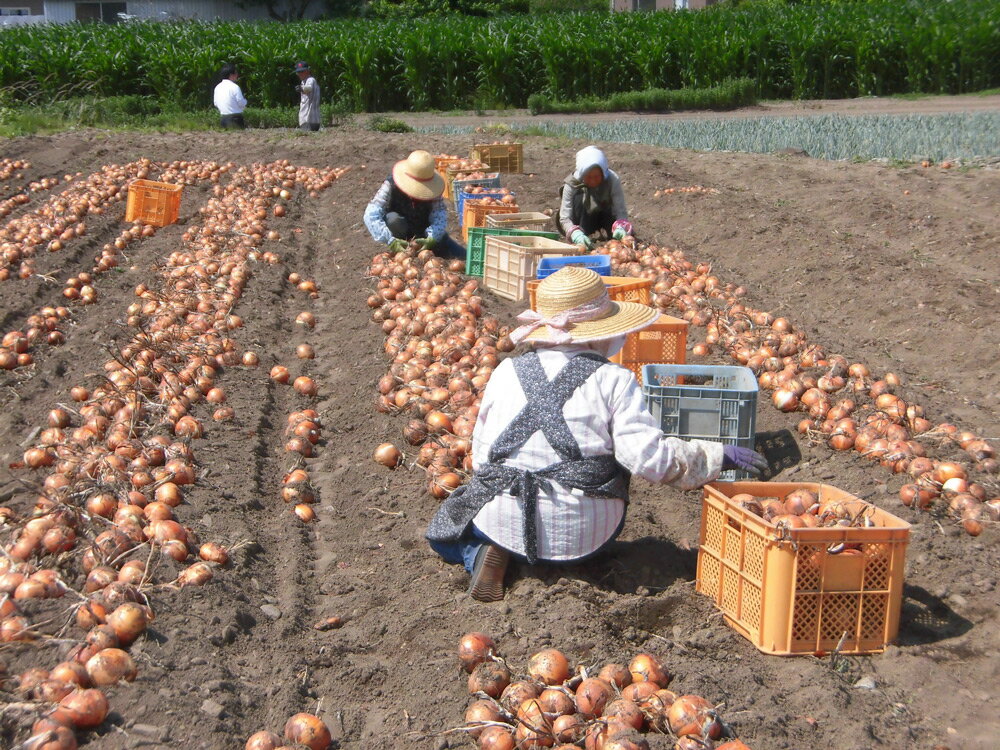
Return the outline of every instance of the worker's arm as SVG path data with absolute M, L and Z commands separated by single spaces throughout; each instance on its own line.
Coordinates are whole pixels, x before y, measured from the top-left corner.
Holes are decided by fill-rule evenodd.
M 705 441 L 685 440 L 665 436 L 646 406 L 642 392 L 631 372 L 622 369 L 615 374 L 611 405 L 612 415 L 611 431 L 615 456 L 619 463 L 633 474 L 654 483 L 668 483 L 683 490 L 694 489 L 717 478 L 723 467 L 723 444 Z
M 426 237 L 430 238 L 435 243 L 439 242 L 446 233 L 447 221 L 447 210 L 443 199 L 439 198 L 434 200 L 429 217 L 429 225 L 426 230 Z
M 571 239 L 573 232 L 580 228 L 574 224 L 573 217 L 573 198 L 577 190 L 582 189 L 582 187 L 573 185 L 567 180 L 562 189 L 561 194 L 561 202 L 559 214 L 559 221 L 563 232 L 567 239 Z
M 385 221 L 385 216 L 391 192 L 390 180 L 386 180 L 366 208 L 364 214 L 364 222 L 366 227 L 375 241 L 384 244 L 389 244 L 394 238 Z

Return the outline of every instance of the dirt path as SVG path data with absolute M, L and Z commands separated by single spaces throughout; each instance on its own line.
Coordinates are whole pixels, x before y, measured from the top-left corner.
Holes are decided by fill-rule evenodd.
M 804 463 L 788 478 L 825 481 L 858 494 L 913 522 L 900 644 L 879 657 L 845 659 L 835 670 L 829 659 L 765 657 L 722 623 L 710 603 L 693 591 L 699 511 L 699 496 L 635 483 L 628 524 L 612 555 L 567 569 L 518 568 L 505 602 L 486 606 L 467 599 L 464 573 L 439 563 L 422 541 L 423 528 L 435 507 L 419 469 L 389 473 L 369 459 L 376 443 L 399 439 L 403 420 L 373 410 L 374 382 L 386 369 L 381 330 L 369 321 L 364 268 L 376 249 L 360 222 L 361 213 L 394 161 L 416 146 L 466 153 L 472 139 L 328 131 L 312 137 L 294 133 L 192 134 L 185 136 L 82 133 L 8 142 L 0 155 L 30 158 L 39 174 L 84 170 L 141 156 L 356 167 L 317 198 L 296 197 L 289 217 L 274 221 L 280 265 L 259 264 L 236 311 L 246 322 L 237 340 L 262 354 L 259 369 L 226 368 L 222 378 L 238 417 L 193 443 L 202 475 L 177 514 L 204 538 L 242 546 L 230 567 L 204 588 L 156 594 L 157 617 L 147 639 L 132 648 L 141 669 L 137 682 L 110 691 L 114 714 L 84 745 L 96 748 L 237 748 L 258 729 L 276 730 L 297 710 L 319 710 L 342 749 L 473 747 L 460 736 L 435 734 L 460 724 L 467 697 L 453 651 L 462 632 L 489 631 L 516 668 L 541 647 L 558 647 L 581 665 L 624 660 L 644 649 L 660 654 L 677 674 L 672 690 L 699 693 L 720 704 L 742 739 L 757 750 L 812 747 L 982 749 L 995 747 L 1000 673 L 997 528 L 972 540 L 946 520 L 909 512 L 894 497 L 901 480 L 862 460 L 802 443 Z M 1000 309 L 999 173 L 985 170 L 902 169 L 771 156 L 691 153 L 617 144 L 606 147 L 612 164 L 622 174 L 637 230 L 643 238 L 684 248 L 691 259 L 710 261 L 719 277 L 747 285 L 751 302 L 785 315 L 830 349 L 902 375 L 905 398 L 925 404 L 932 420 L 949 420 L 989 437 L 1000 437 L 1000 333 L 993 324 Z M 182 224 L 136 246 L 129 268 L 100 279 L 101 303 L 82 311 L 63 348 L 43 350 L 32 377 L 10 384 L 0 420 L 0 460 L 16 461 L 26 435 L 70 385 L 91 375 L 106 357 L 101 348 L 155 264 L 179 244 Z M 318 378 L 324 439 L 308 465 L 318 483 L 320 523 L 303 527 L 277 496 L 290 461 L 282 448 L 285 417 L 305 402 L 266 377 L 277 361 Z M 524 156 L 534 175 L 508 176 L 526 210 L 549 207 L 578 145 L 530 138 Z M 0 309 L 10 327 L 60 290 L 11 280 L 0 285 Z M 88 266 L 94 247 L 46 260 L 61 279 Z M 778 414 L 766 401 L 759 407 L 758 430 L 794 428 L 798 416 Z M 313 302 L 284 281 L 291 270 L 318 280 L 321 297 Z M 93 230 L 96 248 L 116 232 L 120 207 Z M 656 189 L 698 184 L 720 192 L 653 197 Z M 205 193 L 187 192 L 182 211 L 195 224 Z M 319 356 L 307 365 L 293 357 L 296 343 L 312 342 Z M 318 633 L 311 624 L 333 614 L 346 618 L 343 628 Z M 292 323 L 302 309 L 316 313 L 317 328 L 308 333 Z M 3 652 L 12 674 L 31 666 L 29 657 Z M 515 308 L 487 296 L 488 308 L 509 319 Z M 669 738 L 651 736 L 652 748 L 672 748 Z M 874 679 L 875 689 L 853 687 L 862 676 Z

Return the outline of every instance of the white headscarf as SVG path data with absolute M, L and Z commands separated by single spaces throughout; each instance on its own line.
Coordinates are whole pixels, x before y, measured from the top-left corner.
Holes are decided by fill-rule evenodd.
M 573 176 L 578 180 L 582 180 L 585 173 L 594 166 L 599 166 L 602 170 L 604 177 L 607 178 L 609 169 L 606 155 L 602 150 L 594 146 L 589 146 L 577 152 L 576 157 L 576 169 Z

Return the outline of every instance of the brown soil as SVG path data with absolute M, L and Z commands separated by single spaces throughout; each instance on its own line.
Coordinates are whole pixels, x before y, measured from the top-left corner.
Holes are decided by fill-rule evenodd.
M 739 736 L 753 748 L 995 748 L 1000 672 L 997 528 L 970 539 L 952 521 L 904 509 L 894 495 L 902 481 L 860 459 L 802 443 L 803 462 L 789 478 L 829 482 L 868 499 L 913 523 L 899 645 L 878 656 L 846 659 L 765 657 L 724 624 L 709 601 L 693 591 L 700 495 L 635 483 L 628 524 L 611 554 L 581 566 L 558 569 L 517 567 L 505 602 L 487 605 L 468 599 L 464 571 L 440 563 L 423 542 L 422 531 L 435 506 L 420 470 L 387 472 L 369 458 L 376 443 L 400 438 L 401 421 L 371 408 L 374 381 L 386 370 L 380 329 L 368 321 L 364 267 L 376 249 L 361 223 L 362 210 L 395 160 L 417 146 L 454 153 L 468 151 L 471 139 L 329 131 L 314 135 L 260 133 L 171 135 L 80 133 L 8 141 L 1 155 L 31 159 L 39 176 L 82 170 L 141 157 L 272 161 L 356 167 L 317 199 L 295 198 L 290 216 L 272 222 L 285 238 L 273 248 L 284 262 L 258 268 L 235 312 L 246 320 L 239 343 L 262 353 L 259 369 L 230 368 L 221 377 L 237 416 L 232 424 L 212 424 L 193 446 L 202 475 L 177 515 L 205 538 L 241 547 L 230 566 L 205 587 L 153 593 L 157 617 L 146 638 L 131 648 L 141 670 L 136 683 L 109 690 L 114 714 L 100 729 L 83 737 L 87 747 L 237 748 L 257 729 L 278 730 L 295 711 L 319 711 L 342 748 L 471 747 L 462 734 L 437 735 L 460 724 L 468 695 L 454 655 L 459 636 L 472 629 L 491 633 L 515 668 L 541 647 L 559 647 L 580 665 L 626 660 L 642 649 L 661 655 L 677 675 L 671 687 L 716 701 Z M 830 349 L 903 377 L 905 395 L 924 404 L 931 418 L 1000 438 L 1000 333 L 994 325 L 999 308 L 1000 172 L 887 167 L 760 155 L 694 153 L 609 144 L 610 163 L 622 174 L 638 234 L 712 263 L 719 277 L 747 285 L 751 302 L 784 315 Z M 71 385 L 92 380 L 138 283 L 151 280 L 152 265 L 175 248 L 208 193 L 186 189 L 180 224 L 130 248 L 131 267 L 98 279 L 99 304 L 78 310 L 64 347 L 41 350 L 30 372 L 1 376 L 0 462 L 16 462 L 31 431 Z M 303 527 L 278 498 L 277 489 L 288 464 L 281 435 L 285 416 L 298 406 L 290 388 L 271 384 L 266 372 L 277 361 L 318 378 L 325 440 L 309 463 L 319 485 L 318 524 Z M 579 145 L 531 138 L 524 149 L 529 174 L 507 177 L 525 210 L 549 207 Z M 92 227 L 87 240 L 39 261 L 39 270 L 61 279 L 88 268 L 95 251 L 119 230 L 122 205 Z M 42 305 L 57 302 L 61 286 L 37 280 L 0 283 L 4 331 Z M 765 401 L 759 407 L 758 430 L 793 429 L 798 417 L 777 412 Z M 284 281 L 293 269 L 318 281 L 322 295 L 313 303 Z M 39 662 L 35 652 L 6 648 L 0 654 L 13 673 Z M 652 197 L 656 188 L 710 186 L 720 193 Z M 319 324 L 308 336 L 292 323 L 296 313 L 313 309 Z M 307 367 L 294 360 L 294 345 L 309 340 L 319 354 Z M 319 632 L 311 624 L 334 614 L 346 619 L 343 628 Z M 515 309 L 487 295 L 489 309 L 508 317 Z M 6 713 L 0 741 L 11 744 L 13 722 Z M 652 748 L 672 748 L 669 738 L 650 735 Z M 853 687 L 861 677 L 874 677 L 875 689 Z M 9 503 L 29 503 L 32 495 L 16 495 Z

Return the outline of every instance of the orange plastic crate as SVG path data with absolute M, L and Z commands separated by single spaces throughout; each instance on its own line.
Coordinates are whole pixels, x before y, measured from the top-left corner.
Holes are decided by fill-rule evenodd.
M 688 322 L 668 315 L 661 315 L 655 323 L 642 330 L 628 335 L 622 351 L 609 359 L 614 362 L 632 370 L 638 382 L 642 385 L 642 367 L 646 364 L 684 364 L 686 360 L 686 346 Z
M 466 199 L 463 203 L 462 228 L 464 242 L 468 243 L 468 229 L 472 227 L 482 227 L 486 225 L 486 216 L 490 214 L 506 214 L 519 212 L 518 206 L 511 204 L 490 204 L 474 199 Z
M 136 179 L 129 186 L 126 211 L 126 221 L 131 222 L 138 221 L 155 226 L 162 227 L 176 222 L 178 217 L 183 186 L 140 179 Z
M 504 144 L 489 144 L 475 145 L 471 151 L 471 158 L 478 159 L 487 164 L 493 169 L 506 173 L 523 173 L 523 143 L 506 143 Z
M 603 276 L 602 279 L 607 287 L 610 299 L 617 301 L 637 302 L 641 304 L 649 305 L 652 281 L 648 279 L 637 279 L 630 277 Z M 536 308 L 536 289 L 541 280 L 532 280 L 527 283 L 531 310 Z
M 444 179 L 445 183 L 444 198 L 452 198 L 451 185 L 447 171 L 448 167 L 464 160 L 460 157 L 447 155 L 439 155 L 434 157 L 435 165 L 435 171 Z
M 526 295 L 526 282 L 535 275 L 539 259 L 546 257 L 557 257 L 580 254 L 579 246 L 537 236 L 529 235 L 487 236 L 485 242 L 485 255 L 483 279 L 485 286 L 499 296 L 514 301 L 521 301 Z
M 705 485 L 697 571 L 697 590 L 713 599 L 724 614 L 727 622 L 764 653 L 782 655 L 841 653 L 861 654 L 881 651 L 897 637 L 902 596 L 905 556 L 910 524 L 833 486 L 811 483 L 732 482 Z M 779 499 L 802 487 L 818 493 L 821 500 L 843 500 L 852 513 L 864 511 L 875 525 L 869 528 L 842 527 L 789 529 L 779 528 L 729 499 L 740 493 Z

